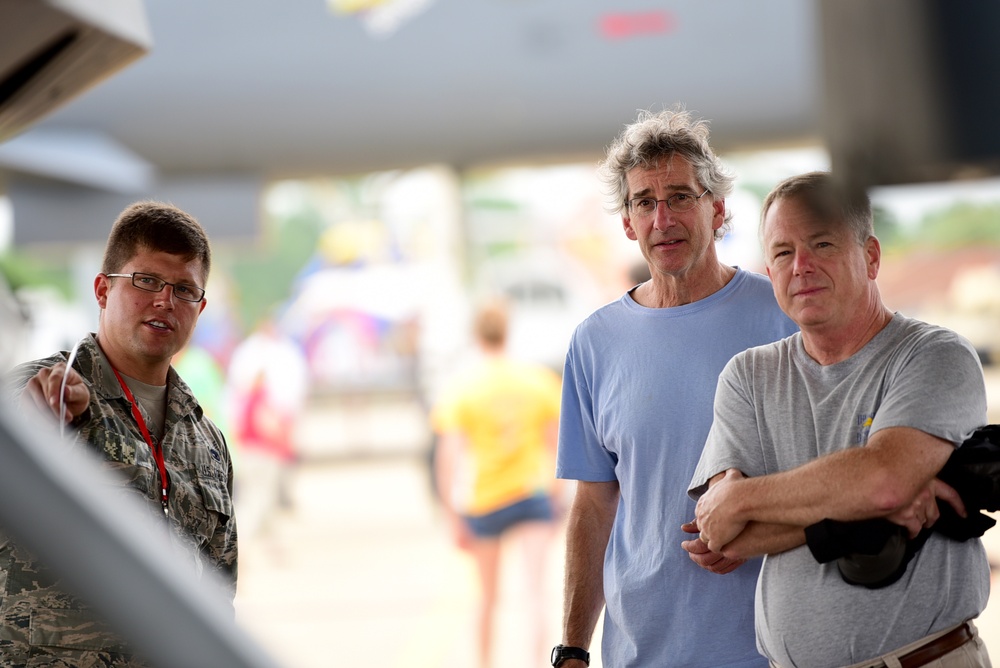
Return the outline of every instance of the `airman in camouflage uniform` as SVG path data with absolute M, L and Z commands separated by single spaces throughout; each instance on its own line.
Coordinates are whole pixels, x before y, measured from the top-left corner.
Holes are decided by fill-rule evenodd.
M 60 401 L 68 408 L 64 420 L 75 433 L 77 446 L 93 451 L 108 469 L 120 476 L 122 494 L 135 494 L 149 510 L 149 529 L 160 530 L 166 526 L 179 558 L 191 561 L 196 573 L 215 572 L 233 598 L 236 592 L 237 538 L 233 507 L 233 467 L 223 435 L 204 413 L 192 393 L 170 364 L 173 355 L 187 343 L 205 303 L 203 285 L 207 278 L 210 259 L 207 238 L 197 221 L 175 207 L 147 201 L 127 208 L 113 226 L 102 271 L 95 280 L 95 295 L 101 311 L 98 332 L 82 339 L 70 370 L 65 367 L 71 355 L 65 352 L 14 367 L 7 378 L 7 394 L 16 401 L 60 415 Z M 107 625 L 77 597 L 60 588 L 60 578 L 0 531 L 0 668 L 133 668 L 145 665 Z M 138 399 L 136 403 L 154 444 L 161 447 L 169 485 L 165 509 L 162 505 L 160 470 L 125 391 L 126 384 Z M 157 390 L 157 398 L 144 400 L 139 385 Z
M 231 595 L 235 595 L 237 558 L 236 528 L 232 518 L 233 477 L 231 462 L 222 434 L 206 416 L 182 379 L 171 369 L 169 373 L 166 424 L 162 444 L 170 481 L 169 520 L 179 541 L 198 569 L 215 571 L 229 586 Z M 0 533 L 0 582 L 4 583 L 0 605 L 0 666 L 26 666 L 30 654 L 32 666 L 133 666 L 121 642 L 100 625 L 77 598 L 59 589 L 56 579 L 23 550 Z M 83 339 L 73 367 L 87 380 L 91 395 L 89 408 L 70 424 L 77 429 L 78 443 L 94 451 L 123 477 L 123 484 L 136 491 L 147 501 L 152 521 L 164 522 L 160 503 L 157 465 L 131 413 L 131 406 L 93 335 Z M 68 352 L 18 366 L 10 373 L 16 392 L 40 369 L 68 359 Z M 48 653 L 54 662 L 38 661 Z

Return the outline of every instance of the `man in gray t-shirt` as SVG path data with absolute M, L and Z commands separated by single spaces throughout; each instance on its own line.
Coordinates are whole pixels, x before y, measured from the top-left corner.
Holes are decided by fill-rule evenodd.
M 971 621 L 986 606 L 989 590 L 989 567 L 980 541 L 955 542 L 934 532 L 909 564 L 901 580 L 876 590 L 846 583 L 835 564 L 819 564 L 805 545 L 805 527 L 827 518 L 844 521 L 883 517 L 906 528 L 911 538 L 938 519 L 938 498 L 965 514 L 959 494 L 935 477 L 955 448 L 987 420 L 983 374 L 974 349 L 956 333 L 890 312 L 882 303 L 875 281 L 880 263 L 880 244 L 873 234 L 870 204 L 865 196 L 846 196 L 827 172 L 789 178 L 777 186 L 764 203 L 761 230 L 765 261 L 779 305 L 802 330 L 787 339 L 734 356 L 719 378 L 713 426 L 688 492 L 697 499 L 696 518 L 703 543 L 732 559 L 767 554 L 759 577 L 755 608 L 758 648 L 777 667 L 895 666 L 901 665 L 990 666 L 989 659 Z

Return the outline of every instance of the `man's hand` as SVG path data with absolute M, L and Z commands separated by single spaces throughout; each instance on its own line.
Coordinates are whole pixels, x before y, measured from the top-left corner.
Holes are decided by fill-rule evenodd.
M 886 517 L 889 521 L 906 528 L 911 539 L 916 537 L 922 529 L 932 527 L 940 516 L 938 504 L 938 498 L 950 504 L 961 517 L 967 517 L 967 511 L 957 490 L 935 477 L 917 495 L 909 505 L 899 509 Z
M 704 569 L 717 574 L 726 574 L 732 572 L 744 563 L 745 559 L 731 559 L 710 550 L 705 542 L 700 537 L 682 541 L 681 546 L 688 553 L 692 561 Z M 684 532 L 694 534 L 700 532 L 697 521 L 691 521 L 680 526 Z
M 739 483 L 745 476 L 738 469 L 729 469 L 723 474 L 718 474 L 710 481 L 708 490 L 699 500 L 696 506 L 696 522 L 700 530 L 700 539 L 713 552 L 720 553 L 723 547 L 739 535 L 748 523 L 735 517 L 735 509 Z
M 65 414 L 64 419 L 67 424 L 86 410 L 89 403 L 89 390 L 82 377 L 73 368 L 67 368 L 66 363 L 60 362 L 50 367 L 42 369 L 29 380 L 22 395 L 21 402 L 33 407 L 44 415 L 48 410 L 58 419 L 60 415 L 60 392 L 65 377 L 66 381 L 62 399 L 65 404 Z

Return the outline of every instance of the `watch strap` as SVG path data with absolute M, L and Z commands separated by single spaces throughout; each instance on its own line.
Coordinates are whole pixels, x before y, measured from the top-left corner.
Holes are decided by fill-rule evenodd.
M 577 659 L 582 661 L 589 666 L 590 660 L 590 655 L 588 651 L 580 647 L 562 645 L 560 644 L 553 648 L 551 656 L 551 665 L 557 668 L 570 659 Z

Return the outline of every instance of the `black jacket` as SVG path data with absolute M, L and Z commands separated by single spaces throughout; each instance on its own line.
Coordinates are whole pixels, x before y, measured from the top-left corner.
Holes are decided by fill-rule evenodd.
M 807 545 L 818 562 L 825 563 L 836 560 L 842 576 L 849 583 L 874 588 L 890 585 L 902 576 L 908 563 L 932 533 L 937 532 L 953 540 L 962 541 L 981 536 L 997 522 L 980 511 L 995 511 L 1000 509 L 1000 425 L 988 425 L 979 429 L 956 449 L 938 475 L 940 479 L 954 488 L 962 498 L 968 514 L 965 518 L 960 517 L 948 503 L 939 503 L 940 517 L 932 528 L 923 530 L 915 539 L 908 539 L 906 529 L 882 518 L 853 522 L 842 522 L 827 519 L 806 528 Z

